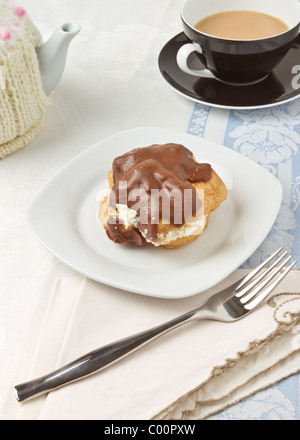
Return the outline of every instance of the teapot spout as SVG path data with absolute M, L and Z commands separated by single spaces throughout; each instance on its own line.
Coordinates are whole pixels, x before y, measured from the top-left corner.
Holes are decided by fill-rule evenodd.
M 68 49 L 72 39 L 80 32 L 80 26 L 73 23 L 66 23 L 57 29 L 47 42 L 42 46 L 36 49 L 42 82 L 45 93 L 48 95 L 54 90 L 60 81 L 63 74 L 66 62 Z

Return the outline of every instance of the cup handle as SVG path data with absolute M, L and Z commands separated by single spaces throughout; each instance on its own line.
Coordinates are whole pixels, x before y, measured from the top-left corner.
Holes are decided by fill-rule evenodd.
M 177 54 L 177 63 L 181 70 L 186 73 L 192 75 L 200 77 L 211 78 L 216 79 L 215 75 L 209 70 L 208 69 L 198 70 L 194 70 L 189 68 L 187 64 L 188 58 L 193 52 L 196 52 L 200 54 L 204 54 L 200 45 L 196 43 L 187 43 L 180 48 Z

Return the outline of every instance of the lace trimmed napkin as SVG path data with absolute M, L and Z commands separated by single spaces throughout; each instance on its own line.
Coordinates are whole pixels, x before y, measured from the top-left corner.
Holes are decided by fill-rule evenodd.
M 106 370 L 25 403 L 21 407 L 19 419 L 50 420 L 97 420 L 203 419 L 233 403 L 298 371 L 300 363 L 300 270 L 293 270 L 266 302 L 246 318 L 231 324 L 209 321 L 195 321 L 164 335 Z M 238 270 L 223 282 L 206 292 L 190 298 L 175 300 L 165 300 L 138 295 L 102 285 L 82 277 L 57 279 L 30 374 L 20 378 L 20 382 L 43 375 L 102 345 L 157 325 L 203 304 L 209 296 L 240 278 L 246 271 Z

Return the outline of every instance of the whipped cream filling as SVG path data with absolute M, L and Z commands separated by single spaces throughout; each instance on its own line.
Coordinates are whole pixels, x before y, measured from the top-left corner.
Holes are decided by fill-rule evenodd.
M 116 207 L 118 211 L 119 215 L 119 219 L 123 222 L 126 229 L 127 229 L 133 226 L 134 227 L 138 228 L 138 224 L 137 213 L 135 210 L 128 208 L 128 206 L 123 204 L 116 204 Z
M 162 234 L 158 234 L 159 245 L 164 245 L 169 243 L 180 238 L 193 236 L 194 235 L 200 235 L 203 231 L 206 225 L 207 215 L 202 215 L 199 219 L 190 223 L 185 223 L 182 227 L 173 229 L 165 236 Z
M 133 227 L 138 228 L 140 233 L 144 237 L 147 242 L 151 243 L 156 246 L 166 245 L 175 240 L 181 238 L 185 237 L 189 237 L 193 235 L 200 235 L 203 231 L 206 225 L 207 215 L 201 215 L 199 219 L 189 223 L 185 223 L 184 225 L 179 228 L 175 228 L 168 232 L 166 236 L 163 234 L 158 234 L 156 241 L 149 240 L 146 235 L 147 230 L 141 231 L 138 224 L 137 212 L 126 205 L 121 204 L 117 204 L 116 207 L 118 211 L 119 215 L 119 219 L 123 222 L 126 229 Z

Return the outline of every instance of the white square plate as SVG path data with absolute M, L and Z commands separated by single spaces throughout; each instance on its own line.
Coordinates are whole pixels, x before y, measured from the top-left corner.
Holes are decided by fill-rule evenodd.
M 145 295 L 164 298 L 183 298 L 199 293 L 217 284 L 241 265 L 260 245 L 272 227 L 277 216 L 282 201 L 282 187 L 277 179 L 263 168 L 245 157 L 223 146 L 188 134 L 157 128 L 148 127 L 133 129 L 119 133 L 94 145 L 65 165 L 46 185 L 37 196 L 28 210 L 28 222 L 32 231 L 44 246 L 63 262 L 78 272 L 96 281 L 122 289 Z M 115 157 L 135 148 L 170 142 L 183 144 L 192 151 L 198 161 L 210 163 L 223 180 L 228 190 L 228 197 L 218 210 L 211 214 L 208 227 L 201 236 L 188 245 L 175 249 L 140 247 L 116 244 L 109 240 L 102 226 L 98 223 L 96 215 L 100 199 L 108 190 L 107 176 Z

